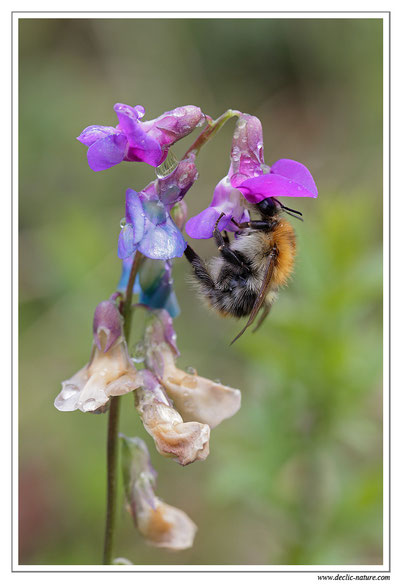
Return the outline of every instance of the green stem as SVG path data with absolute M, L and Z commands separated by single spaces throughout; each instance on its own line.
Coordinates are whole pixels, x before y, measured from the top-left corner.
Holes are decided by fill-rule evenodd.
M 208 125 L 186 152 L 183 157 L 184 160 L 189 154 L 194 152 L 197 156 L 204 144 L 208 142 L 223 126 L 228 120 L 234 117 L 239 116 L 240 112 L 236 110 L 229 109 L 214 121 L 210 121 Z
M 120 396 L 111 397 L 109 412 L 107 440 L 107 502 L 103 562 L 104 566 L 112 564 L 116 522 L 117 496 L 117 478 L 118 456 L 118 427 L 120 407 Z M 142 260 L 142 255 L 137 251 L 131 270 L 129 280 L 126 291 L 126 296 L 121 311 L 124 318 L 124 332 L 127 343 L 130 333 L 132 314 L 132 299 L 134 282 L 140 265 Z
M 118 451 L 118 425 L 120 405 L 120 397 L 111 397 L 108 422 L 107 447 L 107 507 L 104 545 L 103 564 L 110 565 L 113 559 L 113 551 L 115 535 L 117 496 L 117 473 Z

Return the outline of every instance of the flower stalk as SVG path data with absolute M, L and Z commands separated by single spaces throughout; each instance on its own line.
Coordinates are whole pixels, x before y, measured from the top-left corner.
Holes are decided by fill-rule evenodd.
M 118 458 L 118 431 L 120 407 L 120 396 L 111 397 L 108 422 L 107 443 L 107 500 L 103 560 L 103 565 L 111 565 L 113 562 L 113 555 L 115 535 L 117 500 L 117 480 Z M 128 343 L 130 333 L 132 316 L 132 298 L 135 279 L 142 261 L 142 256 L 138 251 L 132 265 L 124 301 L 121 307 L 121 313 L 124 319 L 124 335 Z
M 229 109 L 225 112 L 215 120 L 212 121 L 208 116 L 208 125 L 186 152 L 183 157 L 183 159 L 187 158 L 191 153 L 198 155 L 202 147 L 223 127 L 226 122 L 232 118 L 240 115 L 240 111 Z

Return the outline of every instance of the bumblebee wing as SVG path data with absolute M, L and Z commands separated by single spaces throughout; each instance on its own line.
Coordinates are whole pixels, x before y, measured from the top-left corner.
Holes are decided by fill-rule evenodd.
M 275 260 L 278 254 L 275 247 L 270 253 L 268 257 L 267 265 L 265 271 L 262 285 L 255 302 L 247 322 L 243 329 L 240 332 L 233 340 L 230 344 L 231 345 L 242 336 L 248 327 L 252 325 L 265 300 L 269 286 L 271 280 L 273 275 L 273 271 L 275 266 Z

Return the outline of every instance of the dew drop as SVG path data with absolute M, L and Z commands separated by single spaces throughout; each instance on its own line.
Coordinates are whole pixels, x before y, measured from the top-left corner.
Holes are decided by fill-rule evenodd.
M 87 412 L 88 411 L 94 411 L 92 410 L 96 409 L 97 403 L 95 399 L 91 398 L 92 399 L 88 399 L 82 406 L 83 411 Z
M 120 221 L 120 227 L 123 228 L 125 227 L 127 222 L 126 223 L 126 219 L 124 216 Z
M 170 149 L 166 158 L 162 164 L 156 168 L 156 174 L 159 179 L 163 179 L 174 171 L 178 167 L 179 162 L 172 150 Z
M 197 373 L 196 369 L 190 366 L 188 367 L 186 367 L 186 372 L 191 375 L 196 375 Z
M 63 399 L 67 400 L 78 392 L 78 387 L 72 384 L 69 384 L 65 386 L 63 390 Z

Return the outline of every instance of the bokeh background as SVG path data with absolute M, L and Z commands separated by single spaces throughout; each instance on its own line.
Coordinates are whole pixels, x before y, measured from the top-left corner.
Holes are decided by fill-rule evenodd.
M 197 302 L 186 280 L 189 270 L 185 259 L 174 261 L 175 283 L 182 311 L 176 322 L 182 367 L 194 366 L 201 374 L 242 389 L 242 409 L 212 432 L 210 458 L 185 468 L 159 456 L 141 425 L 128 395 L 123 402 L 122 432 L 145 439 L 159 474 L 158 494 L 173 505 L 183 508 L 200 527 L 192 550 L 174 553 L 148 547 L 136 532 L 120 491 L 117 554 L 137 564 L 351 564 L 382 564 L 382 21 L 378 19 L 130 19 L 22 19 L 19 24 L 20 280 L 20 564 L 100 564 L 104 528 L 106 416 L 59 413 L 52 404 L 62 382 L 89 360 L 93 308 L 114 291 L 121 269 L 115 252 L 126 187 L 140 189 L 155 177 L 152 167 L 125 163 L 104 172 L 92 173 L 86 162 L 86 148 L 74 139 L 89 124 L 116 125 L 113 103 L 144 104 L 149 119 L 179 105 L 196 104 L 214 118 L 230 107 L 259 116 L 263 123 L 266 163 L 289 157 L 307 164 L 317 182 L 320 198 L 293 203 L 304 213 L 305 223 L 295 222 L 299 249 L 294 279 L 283 291 L 264 327 L 256 334 L 246 334 L 232 348 L 228 346 L 240 324 L 217 318 Z M 200 178 L 186 199 L 192 215 L 208 205 L 215 185 L 227 171 L 233 123 L 229 123 L 199 157 Z M 207 258 L 216 252 L 211 241 L 193 243 L 200 254 Z M 190 144 L 191 137 L 178 144 L 174 151 L 180 156 Z

